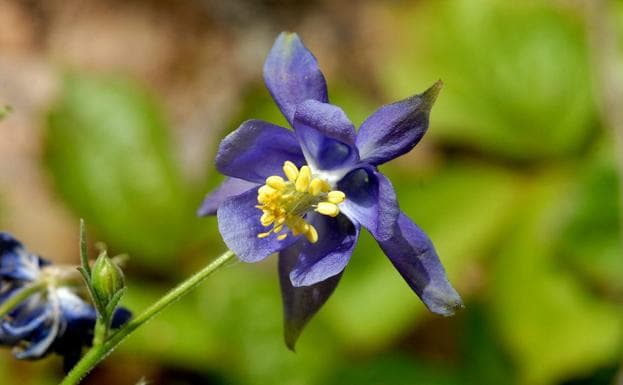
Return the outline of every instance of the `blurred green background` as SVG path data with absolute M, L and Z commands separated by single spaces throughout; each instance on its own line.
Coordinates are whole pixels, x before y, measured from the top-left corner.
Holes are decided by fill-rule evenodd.
M 380 105 L 421 92 L 440 78 L 446 83 L 433 110 L 429 133 L 413 152 L 382 168 L 395 184 L 403 210 L 425 229 L 434 242 L 451 279 L 466 301 L 466 308 L 448 320 L 428 313 L 368 235 L 364 235 L 336 292 L 304 333 L 294 355 L 282 342 L 282 317 L 275 258 L 253 265 L 235 262 L 134 335 L 83 383 L 133 385 L 143 376 L 153 384 L 411 385 L 516 384 L 623 384 L 623 268 L 621 210 L 616 138 L 618 106 L 603 97 L 616 94 L 623 54 L 623 3 L 595 1 L 307 1 L 193 0 L 189 1 L 5 0 L 0 2 L 0 105 L 10 104 L 14 111 L 0 123 L 0 228 L 13 233 L 34 251 L 62 263 L 78 263 L 78 217 L 86 218 L 92 240 L 106 241 L 111 252 L 132 255 L 126 271 L 129 290 L 123 304 L 138 312 L 180 280 L 224 250 L 213 218 L 198 219 L 194 213 L 205 193 L 223 178 L 214 171 L 213 158 L 219 139 L 250 117 L 285 124 L 261 80 L 262 63 L 279 30 L 297 31 L 317 57 L 328 81 L 330 97 L 358 125 Z M 0 351 L 0 384 L 55 384 L 62 375 L 58 357 L 33 363 L 16 361 L 7 350 Z M 603 54 L 613 42 L 614 55 Z

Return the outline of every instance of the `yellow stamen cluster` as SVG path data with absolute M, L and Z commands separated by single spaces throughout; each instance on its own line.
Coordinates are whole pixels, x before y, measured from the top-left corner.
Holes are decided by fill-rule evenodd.
M 340 211 L 338 205 L 344 201 L 346 194 L 337 190 L 333 190 L 327 181 L 313 176 L 309 167 L 305 165 L 298 169 L 294 163 L 286 161 L 283 167 L 286 180 L 280 176 L 271 176 L 266 179 L 266 184 L 258 189 L 258 203 L 256 207 L 262 210 L 263 214 L 260 219 L 263 226 L 267 227 L 272 226 L 269 231 L 258 234 L 258 238 L 266 238 L 272 233 L 277 234 L 277 239 L 282 240 L 287 237 L 289 228 L 293 236 L 304 234 L 311 244 L 317 242 L 318 238 L 317 230 L 310 224 L 305 221 L 304 216 L 308 211 L 312 209 L 321 214 L 333 217 L 337 216 Z

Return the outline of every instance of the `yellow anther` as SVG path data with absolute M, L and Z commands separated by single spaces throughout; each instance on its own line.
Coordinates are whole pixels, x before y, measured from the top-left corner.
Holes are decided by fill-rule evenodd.
M 295 185 L 296 191 L 301 192 L 306 192 L 308 188 L 311 178 L 311 171 L 309 167 L 307 166 L 302 166 L 300 170 L 299 174 L 296 180 Z
M 329 192 L 331 189 L 331 187 L 327 181 L 323 180 L 322 179 L 322 184 L 321 188 L 322 192 Z
M 260 221 L 263 226 L 267 226 L 271 224 L 274 220 L 275 218 L 273 214 L 267 213 L 265 213 L 261 216 Z
M 301 228 L 301 232 L 303 233 L 307 233 L 309 230 L 310 225 L 308 223 L 304 222 L 303 221 Z
M 337 205 L 329 202 L 319 202 L 317 206 L 316 211 L 320 213 L 321 214 L 329 216 L 334 217 L 338 215 L 340 211 Z
M 335 204 L 339 204 L 343 202 L 345 199 L 345 195 L 342 191 L 336 190 L 328 192 L 327 197 L 328 202 Z
M 324 186 L 323 186 L 325 182 L 319 178 L 315 178 L 311 180 L 309 187 L 309 191 L 312 195 L 317 196 L 321 193 Z
M 305 234 L 307 238 L 310 243 L 316 243 L 318 240 L 318 234 L 315 228 L 311 225 L 309 225 L 309 227 L 306 233 Z
M 266 195 L 270 195 L 276 192 L 276 190 L 270 186 L 264 185 L 258 189 L 258 193 L 259 195 L 263 194 Z
M 294 236 L 304 235 L 310 243 L 318 242 L 318 233 L 316 228 L 306 222 L 306 214 L 312 210 L 324 215 L 334 217 L 341 213 L 338 205 L 345 200 L 345 194 L 340 191 L 331 191 L 331 186 L 326 180 L 313 176 L 309 166 L 302 166 L 299 170 L 294 163 L 286 161 L 282 167 L 286 178 L 277 175 L 266 178 L 265 184 L 258 189 L 258 203 L 256 207 L 263 212 L 259 219 L 262 225 L 269 228 L 269 230 L 258 234 L 258 238 L 265 238 L 274 234 L 278 240 L 285 240 L 290 233 Z
M 284 173 L 289 181 L 291 182 L 295 182 L 299 174 L 299 171 L 296 165 L 290 161 L 286 161 L 284 164 L 283 169 Z
M 266 179 L 266 185 L 276 190 L 281 191 L 286 187 L 286 186 L 285 182 L 283 178 L 279 176 L 271 176 Z

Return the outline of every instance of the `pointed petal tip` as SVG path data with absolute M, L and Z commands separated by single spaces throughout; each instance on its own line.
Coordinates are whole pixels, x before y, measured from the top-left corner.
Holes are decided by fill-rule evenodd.
M 298 34 L 296 32 L 288 31 L 282 31 L 279 35 L 279 37 L 282 37 L 286 39 L 291 39 L 298 38 Z
M 429 108 L 432 107 L 436 100 L 439 93 L 443 87 L 444 83 L 440 78 L 439 80 L 426 90 L 422 95 L 422 97 L 424 101 Z
M 286 346 L 291 352 L 296 353 L 296 343 L 301 333 L 302 329 L 291 326 L 286 324 L 284 330 L 284 341 Z
M 425 303 L 426 305 L 432 313 L 446 317 L 452 316 L 457 312 L 465 308 L 465 306 L 460 296 L 456 292 L 448 296 L 446 295 L 435 298 L 425 298 Z
M 297 43 L 301 45 L 303 44 L 299 36 L 296 32 L 286 31 L 282 31 L 275 40 L 273 45 L 273 49 L 280 49 L 282 53 L 290 52 L 290 48 L 297 44 Z
M 210 213 L 210 211 L 209 211 L 202 206 L 196 210 L 196 216 L 199 217 L 205 217 L 209 215 Z

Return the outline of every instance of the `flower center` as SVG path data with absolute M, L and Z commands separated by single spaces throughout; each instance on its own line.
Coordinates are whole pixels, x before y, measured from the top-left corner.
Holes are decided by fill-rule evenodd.
M 312 176 L 309 166 L 301 166 L 300 171 L 294 163 L 286 161 L 282 167 L 287 180 L 279 176 L 271 176 L 266 179 L 266 184 L 259 188 L 257 200 L 259 204 L 257 208 L 262 210 L 263 214 L 260 220 L 263 226 L 268 227 L 272 226 L 269 231 L 258 234 L 258 238 L 268 237 L 271 233 L 278 234 L 277 239 L 282 240 L 286 238 L 289 230 L 293 236 L 304 234 L 311 244 L 317 242 L 318 234 L 315 228 L 310 224 L 306 222 L 304 217 L 307 212 L 313 209 L 320 214 L 334 217 L 338 215 L 340 211 L 338 205 L 344 201 L 346 195 L 338 190 L 333 190 L 326 180 Z

